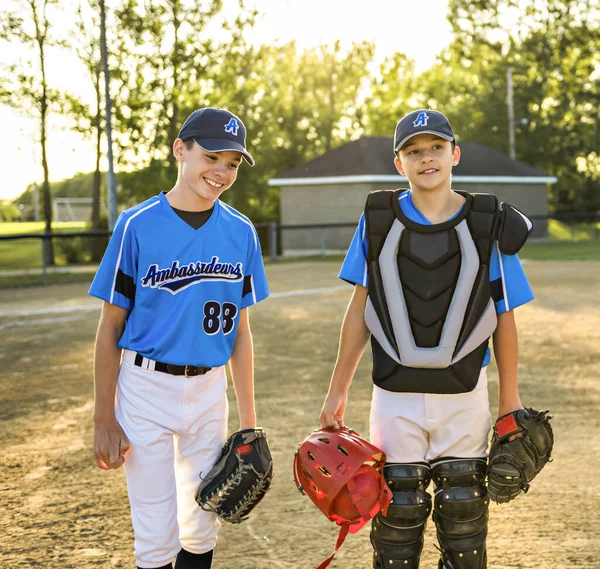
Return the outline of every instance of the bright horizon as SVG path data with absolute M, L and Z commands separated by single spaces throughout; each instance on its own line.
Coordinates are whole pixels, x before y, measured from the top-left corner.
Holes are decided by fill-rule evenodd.
M 366 11 L 364 0 L 254 0 L 254 5 L 262 13 L 250 41 L 256 44 L 282 44 L 295 39 L 300 50 L 324 44 L 332 45 L 338 38 L 345 48 L 353 42 L 368 40 L 375 42 L 378 60 L 399 50 L 415 61 L 416 72 L 424 71 L 434 63 L 436 56 L 451 42 L 451 28 L 446 19 L 448 0 L 430 0 L 427 7 L 426 22 L 427 39 L 423 38 L 424 19 L 422 3 L 402 3 L 395 0 L 373 0 Z M 39 143 L 33 141 L 38 135 L 38 121 L 21 115 L 6 105 L 0 105 L 0 120 L 4 134 L 0 140 L 0 153 L 4 180 L 0 188 L 0 199 L 15 199 L 32 183 L 43 179 Z M 94 143 L 66 130 L 66 120 L 56 115 L 49 118 L 47 150 L 51 182 L 66 179 L 79 172 L 89 172 L 95 168 Z M 91 86 L 85 73 L 64 75 L 65 68 L 79 65 L 76 55 L 48 61 L 48 78 L 50 86 L 60 84 L 83 97 L 90 97 Z M 225 0 L 225 9 L 235 9 L 237 0 Z M 81 83 L 76 80 L 77 76 L 83 77 Z M 74 6 L 76 0 L 66 0 Z M 293 29 L 288 22 L 294 22 Z

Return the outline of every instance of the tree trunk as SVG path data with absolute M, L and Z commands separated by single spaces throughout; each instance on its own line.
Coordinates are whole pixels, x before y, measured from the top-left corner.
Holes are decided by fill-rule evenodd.
M 170 97 L 171 101 L 170 117 L 166 143 L 168 152 L 167 154 L 168 160 L 171 170 L 178 166 L 172 151 L 172 145 L 178 134 L 179 108 L 179 104 L 178 89 L 180 88 L 179 81 L 179 77 L 181 57 L 181 48 L 179 36 L 179 30 L 181 25 L 180 16 L 180 5 L 177 1 L 172 4 L 173 15 L 172 24 L 173 22 L 174 41 L 173 50 L 171 54 L 171 61 L 172 77 L 173 83 Z
M 52 233 L 52 217 L 51 196 L 49 178 L 49 172 L 46 148 L 47 137 L 46 132 L 48 108 L 47 91 L 47 83 L 45 71 L 45 55 L 44 50 L 45 34 L 42 34 L 39 28 L 39 22 L 35 13 L 36 27 L 36 36 L 39 49 L 40 65 L 42 88 L 40 107 L 40 127 L 41 135 L 40 139 L 41 147 L 43 174 L 44 172 L 43 191 L 44 214 L 45 220 L 45 233 Z M 44 241 L 44 259 L 48 265 L 55 265 L 53 244 L 51 238 Z
M 101 107 L 100 64 L 97 64 L 94 82 L 97 103 L 96 122 L 96 159 L 93 183 L 92 204 L 92 229 L 100 229 L 100 197 L 101 175 L 100 169 L 101 149 L 101 140 L 102 132 L 101 115 L 102 111 Z
M 101 152 L 102 126 L 101 87 L 101 62 L 98 62 L 94 79 L 94 84 L 96 95 L 97 106 L 96 119 L 96 157 L 93 183 L 92 206 L 92 228 L 96 230 L 101 229 L 105 229 L 108 227 L 100 224 L 100 208 L 101 173 L 100 168 Z M 91 255 L 91 261 L 94 263 L 100 262 L 104 253 L 107 244 L 105 238 L 96 237 L 92 238 Z

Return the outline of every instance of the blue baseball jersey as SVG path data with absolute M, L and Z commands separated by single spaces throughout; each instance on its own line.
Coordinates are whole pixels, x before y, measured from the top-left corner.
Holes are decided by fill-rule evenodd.
M 266 298 L 269 293 L 257 232 L 249 219 L 219 200 L 215 201 L 214 210 L 206 223 L 196 230 L 178 216 L 162 193 L 120 214 L 107 249 L 89 290 L 89 294 L 130 311 L 118 348 L 135 351 L 147 358 L 169 364 L 217 367 L 229 361 L 234 345 L 240 311 Z
M 497 315 L 506 312 L 533 300 L 534 296 L 520 261 L 517 255 L 506 255 L 500 252 L 496 243 L 492 250 L 490 262 L 490 281 Z M 365 232 L 365 220 L 363 212 L 339 274 L 340 278 L 353 284 L 368 286 L 367 263 L 367 244 Z M 407 190 L 399 194 L 399 202 L 403 212 L 410 220 L 423 225 L 431 225 L 431 223 L 414 205 L 411 192 Z M 488 365 L 490 358 L 490 352 L 488 348 L 483 365 Z

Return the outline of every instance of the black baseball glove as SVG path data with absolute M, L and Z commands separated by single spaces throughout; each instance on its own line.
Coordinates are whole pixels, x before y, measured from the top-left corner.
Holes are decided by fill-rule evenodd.
M 195 499 L 202 509 L 215 512 L 222 520 L 232 523 L 241 523 L 261 500 L 270 486 L 273 475 L 273 464 L 265 433 L 262 428 L 241 430 L 231 435 L 224 446 L 214 466 L 202 481 L 195 495 Z
M 553 431 L 549 421 L 552 417 L 547 411 L 537 411 L 531 408 L 526 408 L 512 412 L 496 420 L 489 456 L 488 477 L 488 493 L 491 499 L 498 503 L 503 503 L 511 501 L 519 495 L 528 491 L 530 483 L 550 459 L 554 441 Z

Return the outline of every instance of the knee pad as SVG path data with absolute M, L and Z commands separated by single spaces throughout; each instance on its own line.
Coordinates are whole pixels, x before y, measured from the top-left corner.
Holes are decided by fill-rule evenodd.
M 486 543 L 489 500 L 485 484 L 486 466 L 486 459 L 442 459 L 432 464 L 432 475 L 435 487 L 434 512 L 433 517 L 441 550 L 440 569 L 486 569 Z
M 431 511 L 431 496 L 426 490 L 431 480 L 429 465 L 420 463 L 410 464 L 387 463 L 384 467 L 384 476 L 393 495 L 386 517 L 379 513 L 373 520 L 370 538 L 374 549 L 373 568 L 378 569 L 388 568 L 391 564 L 407 569 L 417 569 L 423 544 L 423 540 L 427 519 Z

